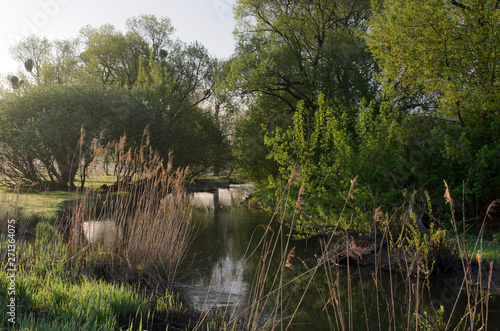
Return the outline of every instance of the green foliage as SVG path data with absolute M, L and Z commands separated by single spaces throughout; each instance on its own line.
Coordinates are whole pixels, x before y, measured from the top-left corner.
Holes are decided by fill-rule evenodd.
M 404 258 L 400 263 L 408 266 L 410 272 L 416 272 L 417 268 L 423 275 L 429 275 L 432 273 L 440 273 L 445 272 L 449 269 L 457 255 L 457 249 L 454 242 L 450 239 L 448 233 L 443 229 L 436 229 L 433 223 L 427 233 L 422 233 L 414 221 L 406 223 L 399 238 L 404 242 L 398 242 L 399 248 L 404 250 Z
M 134 140 L 134 134 L 140 135 L 146 124 L 140 114 L 144 112 L 144 103 L 129 91 L 101 86 L 85 86 L 42 85 L 24 90 L 20 93 L 12 92 L 5 94 L 0 102 L 0 158 L 6 166 L 2 168 L 3 173 L 10 184 L 15 184 L 21 177 L 30 184 L 37 182 L 49 182 L 56 187 L 75 186 L 74 182 L 76 173 L 91 162 L 94 150 L 109 139 L 118 139 L 126 130 L 130 141 Z
M 118 31 L 111 25 L 104 25 L 99 28 L 93 28 L 88 26 L 80 31 L 85 40 L 86 50 L 79 56 L 85 65 L 85 69 L 100 79 L 103 84 L 115 84 L 124 87 L 131 88 L 136 81 L 139 67 L 139 56 L 148 54 L 148 47 L 145 41 L 141 39 L 139 35 L 131 32 L 124 34 Z
M 236 122 L 233 143 L 233 152 L 237 167 L 237 174 L 241 180 L 255 182 L 264 186 L 268 184 L 269 177 L 276 178 L 279 174 L 278 166 L 274 160 L 268 158 L 269 148 L 264 143 L 266 132 L 271 131 L 277 126 L 284 125 L 280 122 L 286 121 L 282 118 L 276 119 L 275 121 L 266 119 L 266 110 L 255 104 L 254 109 L 250 109 L 245 116 L 240 117 Z M 267 128 L 263 123 L 267 123 Z
M 423 3 L 411 0 L 403 1 L 386 0 L 369 22 L 370 32 L 366 36 L 367 42 L 383 70 L 383 77 L 387 84 L 396 83 L 413 88 L 420 85 L 429 93 L 442 94 L 440 111 L 449 113 L 446 117 L 456 119 L 467 125 L 483 125 L 498 116 L 498 75 L 500 68 L 495 56 L 500 46 L 500 18 L 496 1 L 473 1 L 457 2 L 427 1 Z
M 367 211 L 373 210 L 382 204 L 392 205 L 401 197 L 400 188 L 406 180 L 404 158 L 407 150 L 404 143 L 408 138 L 403 130 L 400 116 L 385 104 L 376 108 L 375 104 L 362 107 L 355 118 L 353 109 L 339 102 L 333 103 L 320 96 L 314 109 L 306 109 L 302 104 L 294 115 L 292 124 L 287 130 L 277 129 L 273 137 L 266 137 L 266 144 L 271 148 L 270 156 L 279 164 L 281 173 L 287 181 L 296 170 L 300 173 L 300 181 L 296 186 L 304 185 L 303 196 L 307 204 L 300 207 L 304 213 L 298 226 L 302 230 L 324 230 L 335 225 L 340 221 L 341 229 L 346 229 L 352 213 L 360 215 Z M 351 188 L 351 180 L 359 175 L 358 185 Z M 346 204 L 350 190 L 357 203 L 350 201 Z M 348 212 L 339 220 L 340 213 L 345 210 L 345 206 L 349 207 Z M 361 217 L 356 220 L 358 226 L 365 221 Z
M 260 92 L 287 104 L 290 110 L 294 111 L 296 102 L 303 100 L 307 108 L 311 107 L 320 91 L 330 98 L 340 95 L 355 104 L 365 97 L 373 93 L 370 78 L 375 66 L 363 42 L 355 32 L 363 28 L 363 22 L 370 16 L 369 1 L 364 0 L 354 1 L 323 1 L 325 0 L 284 2 L 273 0 L 260 1 L 252 0 L 238 1 L 235 12 L 238 23 L 236 31 L 237 40 L 236 59 L 234 63 L 235 79 L 245 91 Z
M 165 49 L 171 41 L 170 36 L 174 31 L 174 27 L 172 26 L 171 21 L 168 17 L 162 17 L 158 18 L 153 15 L 140 15 L 140 16 L 127 19 L 126 24 L 129 30 L 139 36 L 148 43 L 152 55 L 154 60 L 161 60 L 162 56 L 166 52 Z
M 267 137 L 266 142 L 271 148 L 270 156 L 280 165 L 280 172 L 284 175 L 286 180 L 292 177 L 295 171 L 299 171 L 301 180 L 305 185 L 304 195 L 307 205 L 303 208 L 307 211 L 311 210 L 319 218 L 314 220 L 315 226 L 331 226 L 335 224 L 349 192 L 349 180 L 356 176 L 351 173 L 354 154 L 351 134 L 348 130 L 349 124 L 347 115 L 349 111 L 341 111 L 335 112 L 333 107 L 329 106 L 324 98 L 320 96 L 317 110 L 305 109 L 303 105 L 299 105 L 298 109 L 293 118 L 293 124 L 286 132 L 278 128 L 273 138 Z
M 148 67 L 141 66 L 139 74 L 137 90 L 147 102 L 147 112 L 150 120 L 151 138 L 151 145 L 165 157 L 171 152 L 173 153 L 175 166 L 180 167 L 190 166 L 190 170 L 194 175 L 214 166 L 224 166 L 228 162 L 230 155 L 229 143 L 215 117 L 195 105 L 204 100 L 205 96 L 199 96 L 202 76 L 182 77 L 193 72 L 189 66 L 194 65 L 197 57 L 201 57 L 198 61 L 208 61 L 208 56 L 203 48 L 193 45 L 185 50 L 184 56 L 189 59 L 184 68 L 181 63 L 177 63 L 179 72 L 172 69 L 171 65 L 167 65 L 163 62 L 155 62 L 151 56 Z
M 427 1 L 423 3 L 411 0 L 403 1 L 387 0 L 380 6 L 375 6 L 375 13 L 370 20 L 366 41 L 382 69 L 380 78 L 387 96 L 394 100 L 406 94 L 420 95 L 420 99 L 433 98 L 435 111 L 429 115 L 444 120 L 440 127 L 444 134 L 440 135 L 446 143 L 440 152 L 451 166 L 445 177 L 457 187 L 461 186 L 462 181 L 466 181 L 466 203 L 469 216 L 476 217 L 499 192 L 500 183 L 498 155 L 500 148 L 498 137 L 500 130 L 500 103 L 498 87 L 500 68 L 496 55 L 500 47 L 500 14 L 497 1 Z M 418 111 L 421 102 L 406 110 L 412 112 Z

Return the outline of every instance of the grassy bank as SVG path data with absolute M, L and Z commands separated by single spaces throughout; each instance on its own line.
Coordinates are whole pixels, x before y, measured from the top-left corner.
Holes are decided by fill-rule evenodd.
M 19 273 L 12 273 L 4 270 L 0 272 L 1 283 L 0 294 L 3 298 L 15 297 L 15 325 L 3 319 L 2 328 L 38 330 L 74 330 L 78 329 L 91 330 L 113 330 L 124 326 L 128 329 L 132 328 L 135 321 L 146 320 L 148 309 L 148 299 L 133 291 L 133 287 L 123 284 L 117 285 L 75 274 L 71 265 L 72 256 L 64 239 L 55 226 L 45 221 L 37 224 L 35 238 L 30 241 L 19 238 L 15 243 L 15 248 L 17 255 L 15 266 Z M 3 236 L 1 257 L 7 256 L 8 238 Z M 2 305 L 0 312 L 3 316 L 7 316 L 7 307 Z M 15 290 L 12 294 L 12 279 L 15 284 Z M 3 257 L 2 265 L 6 265 L 7 261 Z
M 91 178 L 83 190 L 67 191 L 41 190 L 37 187 L 3 190 L 0 212 L 1 218 L 0 285 L 0 297 L 14 301 L 15 309 L 2 304 L 0 311 L 3 317 L 13 310 L 12 320 L 2 318 L 1 327 L 9 329 L 50 330 L 104 330 L 181 329 L 196 324 L 197 315 L 189 310 L 172 290 L 176 272 L 197 230 L 190 224 L 191 208 L 185 198 L 186 192 L 184 185 L 186 173 L 182 171 L 173 171 L 168 162 L 166 167 L 157 154 L 144 148 L 138 151 L 128 151 L 122 159 L 124 168 L 135 170 L 129 180 L 120 182 L 111 190 L 103 191 L 101 185 L 112 182 L 108 176 Z M 97 230 L 105 224 L 114 230 L 98 235 Z

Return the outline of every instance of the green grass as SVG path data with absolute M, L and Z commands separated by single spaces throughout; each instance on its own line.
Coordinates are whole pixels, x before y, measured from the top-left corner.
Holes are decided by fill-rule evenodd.
M 17 205 L 25 214 L 40 214 L 48 216 L 55 216 L 57 212 L 64 203 L 64 202 L 75 198 L 76 197 L 75 193 L 66 191 L 51 191 L 39 192 L 32 190 L 22 190 L 18 193 L 9 189 L 4 188 L 0 192 L 0 202 L 4 208 L 11 209 Z
M 84 277 L 72 275 L 70 264 L 71 258 L 62 237 L 54 226 L 42 221 L 36 228 L 36 237 L 34 241 L 16 240 L 17 263 L 16 267 L 19 271 L 16 276 L 15 284 L 16 312 L 16 329 L 43 330 L 115 330 L 124 325 L 130 326 L 137 317 L 145 316 L 148 311 L 148 301 L 129 286 L 111 284 L 101 281 L 97 281 Z M 8 273 L 3 268 L 0 272 L 0 297 L 5 298 L 11 297 L 8 293 L 9 287 Z M 1 243 L 0 247 L 2 267 L 6 266 L 8 238 L 4 236 L 0 239 Z M 0 312 L 1 316 L 7 316 L 7 305 L 1 305 Z M 9 328 L 8 320 L 4 320 L 0 324 L 2 328 Z
M 12 188 L 0 187 L 0 205 L 5 209 L 12 209 L 18 206 L 25 215 L 36 214 L 51 217 L 56 216 L 57 213 L 66 202 L 76 199 L 76 194 L 75 190 L 41 190 L 37 185 L 30 188 L 23 187 L 18 191 Z M 116 176 L 110 175 L 106 175 L 102 169 L 99 169 L 90 171 L 85 184 L 85 188 L 98 189 L 103 185 L 112 186 L 116 181 Z M 79 178 L 77 174 L 75 185 L 79 186 Z
M 500 264 L 500 244 L 493 241 L 484 240 L 476 246 L 477 236 L 473 235 L 466 235 L 465 240 L 467 251 L 469 258 L 477 262 L 477 254 L 481 253 L 482 259 L 485 262 L 492 262 L 496 265 Z M 481 252 L 482 248 L 482 254 Z

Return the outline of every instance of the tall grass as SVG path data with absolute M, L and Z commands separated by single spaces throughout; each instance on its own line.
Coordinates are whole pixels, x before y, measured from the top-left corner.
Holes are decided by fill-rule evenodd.
M 2 222 L 12 218 L 16 219 L 18 262 L 19 272 L 16 285 L 16 299 L 18 303 L 18 325 L 21 329 L 60 330 L 96 330 L 141 329 L 156 326 L 181 325 L 189 323 L 188 319 L 195 319 L 171 293 L 172 286 L 179 266 L 196 234 L 196 229 L 191 223 L 191 207 L 185 187 L 187 170 L 173 170 L 171 161 L 165 163 L 150 147 L 146 133 L 146 143 L 138 149 L 125 149 L 126 143 L 125 136 L 121 141 L 102 148 L 95 146 L 94 164 L 86 169 L 99 169 L 100 160 L 109 152 L 115 157 L 117 182 L 110 187 L 103 186 L 96 190 L 90 185 L 71 193 L 72 200 L 65 211 L 59 214 L 59 219 L 23 214 L 18 202 L 20 193 L 4 197 L 10 201 L 1 204 L 0 211 Z M 7 284 L 5 271 L 0 271 L 0 297 L 6 297 Z M 5 239 L 1 236 L 0 262 L 6 264 Z M 25 237 L 21 232 L 33 234 Z M 7 327 L 6 321 L 0 326 Z
M 147 143 L 138 149 L 125 149 L 125 137 L 115 147 L 117 181 L 115 185 L 102 192 L 89 189 L 79 192 L 79 196 L 72 210 L 67 224 L 70 241 L 71 252 L 75 257 L 83 252 L 87 257 L 93 255 L 92 262 L 97 264 L 100 260 L 97 253 L 105 251 L 104 258 L 109 260 L 103 266 L 107 275 L 127 282 L 140 280 L 153 291 L 156 287 L 162 292 L 171 287 L 180 264 L 197 232 L 191 221 L 192 206 L 186 196 L 185 183 L 188 169 L 173 171 L 171 159 L 165 164 L 156 152 Z M 107 225 L 107 232 L 104 238 L 106 242 L 94 243 L 100 225 Z M 95 157 L 96 162 L 108 151 L 100 149 Z

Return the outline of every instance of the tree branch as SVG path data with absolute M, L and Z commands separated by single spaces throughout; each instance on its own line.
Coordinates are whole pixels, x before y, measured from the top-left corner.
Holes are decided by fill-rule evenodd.
M 465 10 L 470 10 L 470 7 L 466 6 L 467 5 L 462 4 L 455 0 L 452 0 L 451 3 L 451 4 L 461 8 Z M 498 0 L 497 3 L 498 5 Z

